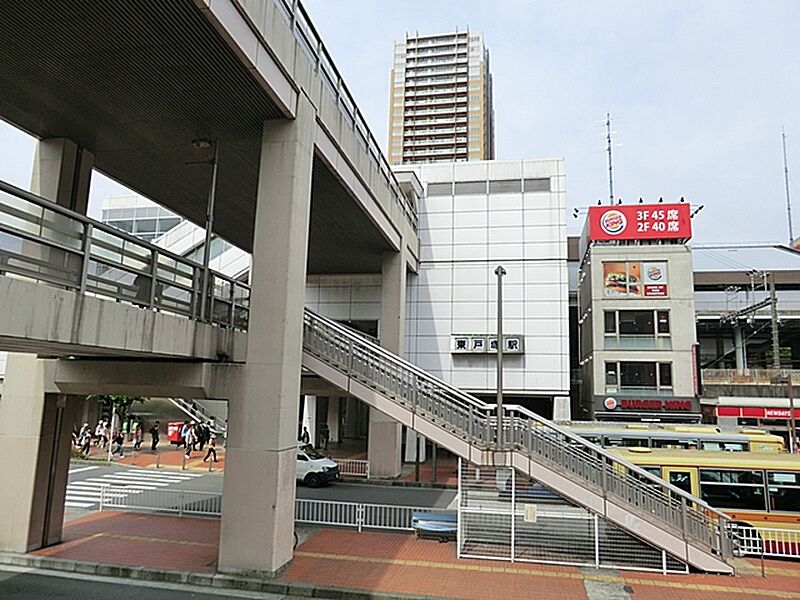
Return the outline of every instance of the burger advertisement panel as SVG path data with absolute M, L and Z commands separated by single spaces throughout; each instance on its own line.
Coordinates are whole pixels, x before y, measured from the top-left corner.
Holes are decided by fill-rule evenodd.
M 660 239 L 690 239 L 691 233 L 690 205 L 683 203 L 675 204 L 594 206 L 589 208 L 588 222 L 589 228 L 589 239 L 598 241 Z
M 653 297 L 668 297 L 667 262 L 603 262 L 603 276 L 604 296 L 609 297 L 625 297 L 630 298 Z

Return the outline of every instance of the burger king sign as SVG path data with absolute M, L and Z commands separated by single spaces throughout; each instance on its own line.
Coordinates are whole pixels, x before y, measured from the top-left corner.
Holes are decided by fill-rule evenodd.
M 675 204 L 594 206 L 589 209 L 588 221 L 589 239 L 601 241 L 617 240 L 658 239 L 690 239 L 691 235 L 690 205 L 686 203 Z
M 627 224 L 627 220 L 624 214 L 618 210 L 612 210 L 605 211 L 600 218 L 600 226 L 603 232 L 610 236 L 617 236 L 625 231 Z

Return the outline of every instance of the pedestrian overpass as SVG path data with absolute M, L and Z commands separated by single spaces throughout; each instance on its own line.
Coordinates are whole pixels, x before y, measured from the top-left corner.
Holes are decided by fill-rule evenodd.
M 47 356 L 104 358 L 104 367 L 114 362 L 108 358 L 171 359 L 166 368 L 179 359 L 190 372 L 214 367 L 218 374 L 246 361 L 246 340 L 249 323 L 249 286 L 214 273 L 206 314 L 199 311 L 202 266 L 5 184 L 0 184 L 0 294 L 5 308 L 0 318 L 0 343 L 7 349 L 32 351 Z M 702 571 L 730 573 L 731 542 L 726 516 L 694 497 L 519 406 L 506 406 L 500 419 L 496 409 L 426 373 L 357 332 L 306 310 L 303 317 L 302 365 L 325 380 L 471 463 L 513 468 L 648 543 Z M 193 391 L 197 396 L 214 394 L 213 378 L 198 377 Z M 139 369 L 139 379 L 153 379 L 153 370 Z M 78 369 L 87 360 L 61 360 Z M 66 388 L 65 392 L 79 393 L 80 387 Z

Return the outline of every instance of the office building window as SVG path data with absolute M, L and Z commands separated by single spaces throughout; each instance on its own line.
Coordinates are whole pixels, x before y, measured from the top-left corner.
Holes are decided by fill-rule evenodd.
M 667 362 L 652 362 L 621 361 L 617 362 L 605 362 L 606 393 L 615 393 L 619 394 L 632 393 L 659 393 L 667 395 L 672 395 L 672 364 Z
M 671 344 L 669 322 L 669 310 L 621 310 L 619 311 L 604 311 L 604 348 L 608 350 L 619 349 L 654 349 L 667 350 L 671 349 Z

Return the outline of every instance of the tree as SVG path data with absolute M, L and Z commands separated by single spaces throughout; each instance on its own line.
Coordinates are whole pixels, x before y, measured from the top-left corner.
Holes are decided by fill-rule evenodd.
M 100 395 L 90 395 L 88 398 L 95 401 L 99 404 L 106 407 L 111 407 L 119 417 L 121 422 L 127 418 L 130 408 L 135 403 L 143 403 L 148 398 L 137 396 L 130 396 L 114 394 L 102 394 Z

